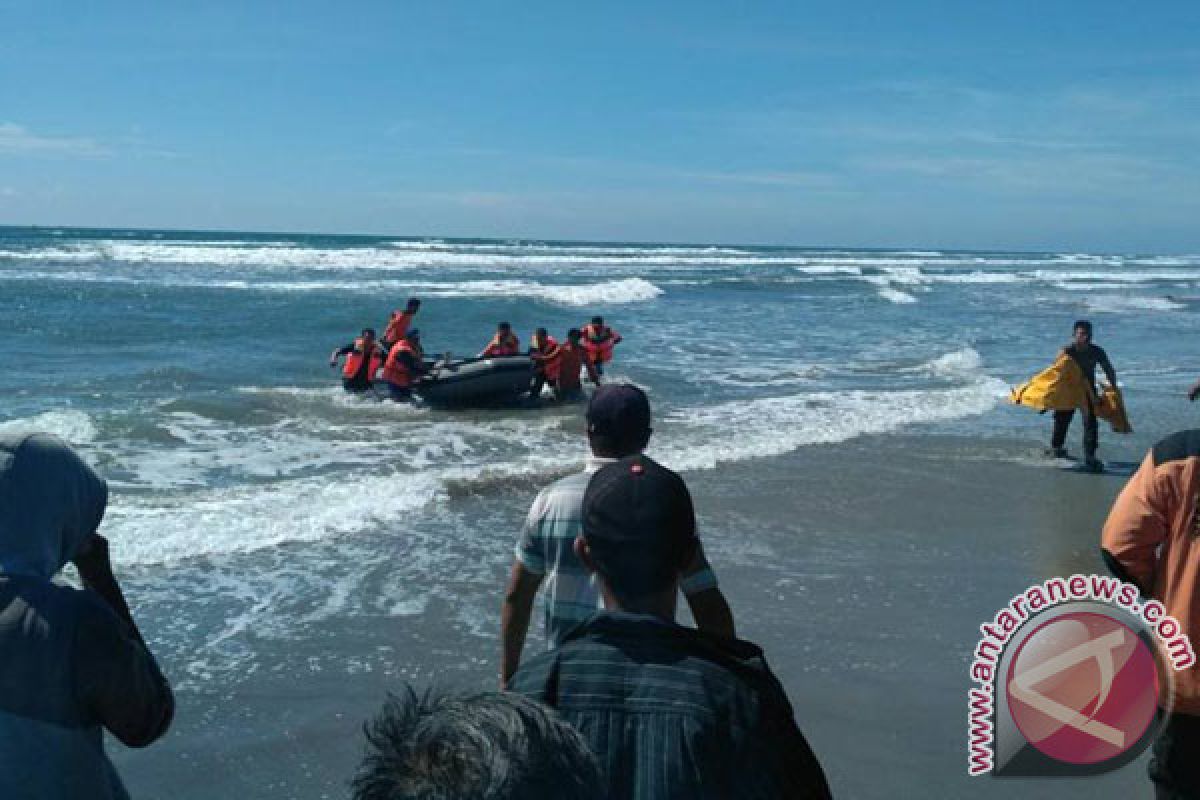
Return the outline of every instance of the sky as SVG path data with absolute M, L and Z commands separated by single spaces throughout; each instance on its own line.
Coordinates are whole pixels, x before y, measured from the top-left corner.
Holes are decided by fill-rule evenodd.
M 1200 2 L 1155 2 L 819 2 L 399 2 L 60 2 L 0 0 L 0 224 L 280 231 L 585 240 L 1179 253 L 1200 253 Z

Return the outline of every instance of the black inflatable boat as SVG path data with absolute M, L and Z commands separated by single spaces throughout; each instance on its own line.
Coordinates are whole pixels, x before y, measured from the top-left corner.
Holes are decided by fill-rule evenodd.
M 445 407 L 464 406 L 480 407 L 499 406 L 514 403 L 528 392 L 534 371 L 534 361 L 526 355 L 478 358 L 436 363 L 428 375 L 413 386 L 414 392 L 428 405 Z

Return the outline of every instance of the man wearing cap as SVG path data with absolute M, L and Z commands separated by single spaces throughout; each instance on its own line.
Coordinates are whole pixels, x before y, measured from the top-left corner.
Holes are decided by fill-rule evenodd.
M 518 667 L 537 591 L 545 585 L 545 629 L 548 646 L 554 648 L 572 628 L 602 607 L 594 579 L 574 553 L 574 542 L 581 532 L 583 495 L 591 476 L 602 467 L 621 458 L 642 453 L 652 432 L 649 401 L 643 391 L 626 383 L 599 387 L 592 397 L 587 409 L 588 439 L 591 451 L 584 471 L 566 477 L 543 489 L 534 501 L 515 550 L 515 557 L 501 611 L 502 653 L 500 683 L 503 688 Z M 698 541 L 691 560 L 685 565 L 680 585 L 699 628 L 730 639 L 735 636 L 733 616 Z
M 676 798 L 828 798 L 830 793 L 822 768 L 796 724 L 789 700 L 757 645 L 680 626 L 674 622 L 678 586 L 699 545 L 691 497 L 681 477 L 644 456 L 636 454 L 602 466 L 590 479 L 582 504 L 582 533 L 572 545 L 580 561 L 596 576 L 604 607 L 569 632 L 557 649 L 529 660 L 512 678 L 510 688 L 552 707 L 584 735 L 607 776 L 606 797 L 639 800 Z

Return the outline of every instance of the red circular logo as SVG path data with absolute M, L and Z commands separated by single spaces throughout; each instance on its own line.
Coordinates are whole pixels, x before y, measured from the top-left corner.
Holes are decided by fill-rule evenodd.
M 1006 687 L 1011 716 L 1024 738 L 1039 751 L 1052 759 L 1073 764 L 1093 764 L 1117 757 L 1137 744 L 1153 721 L 1159 697 L 1159 680 L 1155 658 L 1147 644 L 1128 626 L 1103 614 L 1091 612 L 1069 612 L 1044 623 L 1022 642 L 1009 666 Z

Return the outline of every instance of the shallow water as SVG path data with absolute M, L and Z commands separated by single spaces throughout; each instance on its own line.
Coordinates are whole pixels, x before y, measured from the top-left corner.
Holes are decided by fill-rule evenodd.
M 76 444 L 110 481 L 113 499 L 103 527 L 138 615 L 181 694 L 181 706 L 236 729 L 220 699 L 291 683 L 315 697 L 326 679 L 380 686 L 398 676 L 459 670 L 477 677 L 491 669 L 499 588 L 522 513 L 538 487 L 583 462 L 583 427 L 579 407 L 449 413 L 345 395 L 326 363 L 329 353 L 415 294 L 424 300 L 418 322 L 428 351 L 471 355 L 485 345 L 497 320 L 510 320 L 524 342 L 539 324 L 556 335 L 598 313 L 624 335 L 609 378 L 636 381 L 650 392 L 656 415 L 652 455 L 681 470 L 741 469 L 812 446 L 915 432 L 1027 438 L 1033 451 L 1048 434 L 1049 419 L 1003 405 L 1008 388 L 1050 363 L 1077 317 L 1090 316 L 1121 377 L 1137 435 L 1120 440 L 1102 430 L 1102 455 L 1132 461 L 1156 436 L 1188 423 L 1192 408 L 1180 397 L 1194 378 L 1189 341 L 1200 305 L 1200 256 L 976 253 L 536 242 L 3 228 L 0 245 L 0 430 L 49 429 Z M 779 580 L 807 581 L 822 565 L 781 563 Z M 195 748 L 217 747 L 198 724 L 184 722 L 184 737 Z M 271 720 L 268 702 L 243 732 L 248 741 Z M 1028 470 L 1046 469 L 1037 458 L 1007 451 L 1004 457 Z

